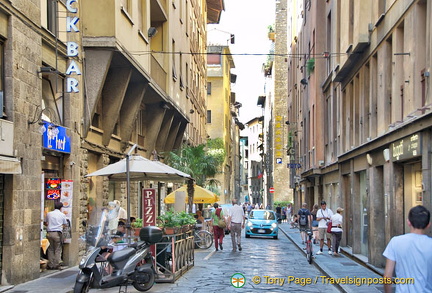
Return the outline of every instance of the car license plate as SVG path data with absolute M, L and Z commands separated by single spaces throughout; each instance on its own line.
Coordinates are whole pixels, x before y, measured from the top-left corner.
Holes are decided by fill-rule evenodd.
M 258 231 L 256 232 L 261 233 L 265 233 L 265 230 L 263 229 L 258 229 Z

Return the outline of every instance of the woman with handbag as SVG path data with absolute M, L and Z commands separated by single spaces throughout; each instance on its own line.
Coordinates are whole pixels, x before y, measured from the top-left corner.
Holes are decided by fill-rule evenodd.
M 216 251 L 221 250 L 223 250 L 223 238 L 225 235 L 226 221 L 222 211 L 222 208 L 219 207 L 218 203 L 214 203 L 213 207 L 215 208 L 215 212 L 213 215 L 211 223 L 213 228 L 214 241 L 215 245 Z
M 342 215 L 341 215 L 344 209 L 338 206 L 336 214 L 334 214 L 331 218 L 331 230 L 333 241 L 334 246 L 334 250 L 333 255 L 335 256 L 339 256 L 339 248 L 343 230 L 342 229 L 342 223 L 343 219 Z

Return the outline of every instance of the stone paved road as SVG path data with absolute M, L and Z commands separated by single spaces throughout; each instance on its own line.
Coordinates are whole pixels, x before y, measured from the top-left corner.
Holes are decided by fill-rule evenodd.
M 341 292 L 335 287 L 328 284 L 322 284 L 319 276 L 324 275 L 314 266 L 308 264 L 305 257 L 291 241 L 281 232 L 278 240 L 259 238 L 242 238 L 243 251 L 231 252 L 231 236 L 224 237 L 224 250 L 216 252 L 213 247 L 207 250 L 195 250 L 195 266 L 173 283 L 157 283 L 149 292 L 159 293 L 166 292 L 201 292 L 205 293 L 218 292 L 259 292 L 263 291 L 270 292 Z M 234 288 L 231 284 L 231 276 L 241 273 L 246 279 L 246 284 L 241 288 Z M 287 284 L 288 277 L 297 278 L 300 283 L 302 278 L 317 279 L 317 284 L 301 286 L 300 284 Z M 117 288 L 98 290 L 91 290 L 91 292 L 119 292 Z M 254 284 L 251 279 L 256 276 L 261 278 L 261 284 Z M 275 284 L 276 280 L 271 278 L 283 278 L 284 285 Z M 138 292 L 131 286 L 127 292 Z
M 174 283 L 156 283 L 149 293 L 182 292 L 194 293 L 199 292 L 207 293 L 220 292 L 239 292 L 243 293 L 252 292 L 323 292 L 328 293 L 341 291 L 332 285 L 322 283 L 320 276 L 324 275 L 313 265 L 309 265 L 304 255 L 294 243 L 280 231 L 279 240 L 258 238 L 242 238 L 243 251 L 231 252 L 231 239 L 228 235 L 224 241 L 224 250 L 215 252 L 213 247 L 207 250 L 195 249 L 195 265 Z M 71 293 L 73 288 L 78 270 L 76 266 L 63 271 L 48 271 L 50 274 L 38 279 L 18 285 L 11 289 L 5 288 L 7 293 L 45 293 L 49 292 L 64 293 Z M 236 274 L 241 274 L 245 277 L 246 283 L 242 288 L 234 288 L 231 284 L 231 277 Z M 298 282 L 309 278 L 313 281 L 317 280 L 317 284 L 301 286 L 300 284 L 287 284 L 287 277 L 297 278 Z M 91 289 L 90 293 L 119 293 L 119 287 L 107 289 Z M 127 292 L 134 293 L 139 292 L 130 285 Z M 281 285 L 276 283 L 276 279 L 269 278 L 281 278 L 285 282 Z M 251 278 L 257 279 L 258 276 L 262 281 L 255 285 Z M 333 265 L 329 257 L 329 267 Z

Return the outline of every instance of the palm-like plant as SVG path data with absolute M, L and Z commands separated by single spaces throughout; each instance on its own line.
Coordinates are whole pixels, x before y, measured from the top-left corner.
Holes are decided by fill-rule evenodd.
M 220 182 L 214 179 L 208 180 L 207 178 L 215 176 L 218 172 L 220 167 L 223 162 L 224 152 L 222 148 L 223 155 L 221 157 L 221 151 L 215 152 L 213 147 L 209 149 L 206 145 L 202 144 L 195 147 L 186 146 L 174 152 L 170 152 L 166 159 L 166 163 L 174 168 L 189 174 L 193 177 L 197 185 L 201 186 L 210 185 L 216 185 Z M 188 193 L 188 203 L 191 208 L 193 202 L 194 184 L 193 180 L 189 180 L 187 189 Z

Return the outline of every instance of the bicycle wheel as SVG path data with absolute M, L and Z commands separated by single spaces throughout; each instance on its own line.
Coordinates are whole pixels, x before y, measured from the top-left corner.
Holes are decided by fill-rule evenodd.
M 207 249 L 212 246 L 213 242 L 213 236 L 210 232 L 206 231 L 202 230 L 204 231 L 198 231 L 200 232 L 196 233 L 196 238 L 195 242 L 198 247 L 202 249 Z
M 310 240 L 307 242 L 306 253 L 306 257 L 309 264 L 311 264 L 313 259 L 313 254 L 311 241 Z

